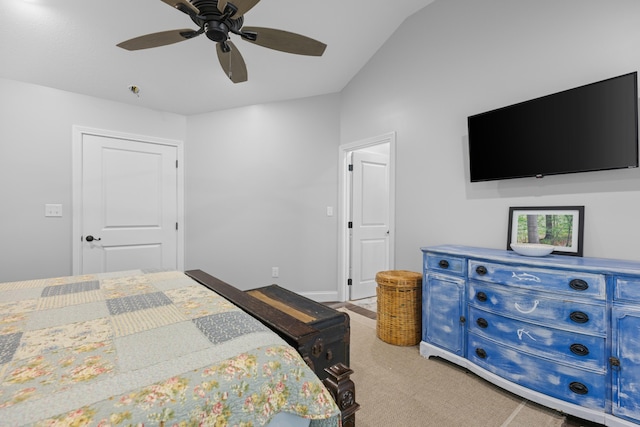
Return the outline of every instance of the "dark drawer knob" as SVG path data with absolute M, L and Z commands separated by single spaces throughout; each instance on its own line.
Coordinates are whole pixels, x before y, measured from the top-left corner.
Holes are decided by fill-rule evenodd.
M 447 269 L 449 266 L 449 262 L 446 260 L 440 260 L 438 265 L 439 265 L 440 268 Z
M 586 323 L 589 321 L 589 317 L 586 313 L 579 311 L 575 311 L 570 314 L 570 319 L 575 322 L 581 324 Z
M 583 280 L 579 279 L 574 279 L 570 281 L 569 285 L 572 289 L 576 290 L 581 291 L 587 290 L 589 286 L 587 282 Z
M 569 386 L 570 390 L 576 394 L 585 395 L 588 393 L 588 387 L 585 385 L 579 382 L 571 382 Z
M 581 344 L 574 343 L 570 347 L 571 352 L 579 356 L 585 356 L 589 354 L 589 351 L 587 347 Z
M 482 275 L 483 275 L 487 274 L 487 270 L 486 267 L 482 266 L 478 266 L 476 269 L 477 274 Z
M 483 318 L 478 318 L 476 322 L 479 327 L 483 328 L 487 328 L 488 326 L 489 325 L 487 320 Z
M 486 302 L 488 298 L 486 294 L 486 293 L 483 292 L 481 291 L 476 293 L 476 297 L 479 301 L 484 302 Z
M 475 352 L 477 356 L 483 359 L 485 359 L 487 356 L 487 354 L 485 350 L 481 348 L 476 348 Z

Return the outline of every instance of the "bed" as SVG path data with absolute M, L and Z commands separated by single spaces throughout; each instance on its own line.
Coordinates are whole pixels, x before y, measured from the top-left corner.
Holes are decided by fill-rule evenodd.
M 326 427 L 341 425 L 341 413 L 331 394 L 296 351 L 260 322 L 227 300 L 180 271 L 134 271 L 0 283 L 0 425 L 23 426 L 93 425 L 98 426 L 260 426 L 264 425 Z

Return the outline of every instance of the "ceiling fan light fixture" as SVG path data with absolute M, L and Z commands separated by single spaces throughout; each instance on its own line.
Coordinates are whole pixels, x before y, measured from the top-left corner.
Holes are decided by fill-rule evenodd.
M 204 23 L 204 31 L 207 37 L 211 40 L 217 42 L 222 42 L 228 40 L 228 33 L 229 29 L 227 25 L 223 22 L 214 20 Z

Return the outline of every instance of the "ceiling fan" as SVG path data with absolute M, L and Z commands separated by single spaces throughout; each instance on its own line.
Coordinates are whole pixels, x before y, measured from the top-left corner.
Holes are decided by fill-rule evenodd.
M 229 32 L 238 35 L 244 40 L 265 47 L 289 53 L 313 56 L 321 56 L 324 52 L 327 45 L 314 39 L 298 34 L 276 29 L 261 27 L 243 27 L 245 13 L 255 6 L 260 0 L 161 0 L 165 3 L 188 15 L 199 28 L 198 30 L 186 29 L 171 30 L 144 35 L 121 42 L 117 46 L 130 51 L 157 47 L 172 44 L 193 38 L 203 34 L 216 43 L 217 56 L 224 72 L 233 83 L 246 82 L 248 77 L 246 65 L 242 56 L 237 48 L 229 39 Z

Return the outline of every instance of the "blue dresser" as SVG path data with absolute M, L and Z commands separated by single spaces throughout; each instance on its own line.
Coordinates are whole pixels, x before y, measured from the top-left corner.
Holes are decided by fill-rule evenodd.
M 640 426 L 640 262 L 552 255 L 541 257 L 526 257 L 510 251 L 449 245 L 423 248 L 423 322 L 420 352 L 425 357 L 437 356 L 458 364 L 499 386 L 532 401 L 575 416 L 610 426 Z

